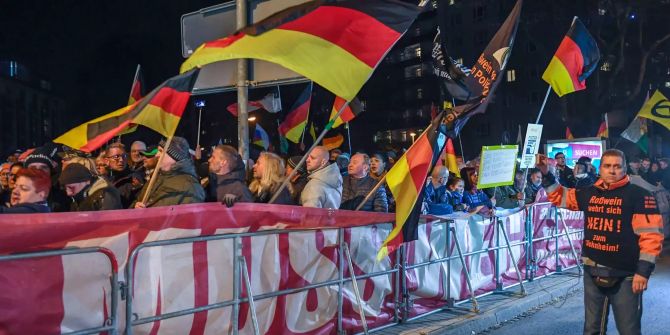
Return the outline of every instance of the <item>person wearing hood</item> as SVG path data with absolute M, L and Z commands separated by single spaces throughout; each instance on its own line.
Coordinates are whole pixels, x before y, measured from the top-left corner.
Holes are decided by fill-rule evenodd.
M 47 200 L 52 184 L 49 173 L 43 170 L 32 167 L 33 168 L 22 168 L 18 170 L 11 196 L 11 207 L 0 206 L 0 213 L 11 214 L 49 213 L 50 209 Z
M 591 187 L 597 180 L 590 174 L 586 172 L 588 168 L 584 163 L 577 162 L 573 170 L 574 174 L 574 179 L 573 183 L 568 186 L 577 189 L 583 189 Z
M 339 208 L 341 203 L 342 194 L 343 180 L 338 168 L 337 164 L 329 164 L 329 153 L 327 148 L 322 146 L 316 146 L 309 154 L 306 161 L 306 165 L 308 173 L 308 181 L 300 196 L 300 203 L 305 207 L 328 208 Z
M 210 198 L 214 199 L 225 204 L 229 207 L 238 202 L 254 202 L 253 196 L 245 184 L 246 173 L 244 164 L 241 157 L 235 149 L 228 145 L 217 145 L 212 152 L 209 162 L 209 171 L 211 172 L 209 185 L 210 193 Z
M 59 182 L 65 189 L 66 194 L 73 200 L 70 206 L 70 211 L 74 212 L 79 211 L 92 211 L 122 209 L 122 205 L 119 191 L 115 188 L 111 186 L 102 178 L 91 173 L 91 169 L 79 163 L 70 163 L 63 170 L 59 178 Z
M 169 206 L 182 204 L 199 203 L 205 201 L 205 192 L 200 184 L 195 172 L 195 168 L 193 162 L 190 157 L 188 141 L 182 137 L 174 136 L 169 146 L 166 150 L 164 139 L 160 142 L 157 157 L 164 155 L 160 165 L 158 175 L 146 202 L 141 202 L 147 190 L 149 183 L 145 183 L 138 196 L 138 200 L 133 207 L 138 208 Z

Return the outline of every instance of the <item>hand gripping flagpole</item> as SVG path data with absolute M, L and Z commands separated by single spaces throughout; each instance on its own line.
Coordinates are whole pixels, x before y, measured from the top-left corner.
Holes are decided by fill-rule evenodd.
M 159 158 L 156 166 L 153 172 L 144 194 L 141 202 L 145 205 L 147 205 L 146 201 L 147 201 L 150 194 L 154 185 L 163 160 L 165 155 L 167 155 L 167 151 L 171 144 L 173 137 L 174 136 L 170 136 L 167 140 L 163 149 L 164 149 Z
M 286 177 L 284 181 L 274 194 L 268 203 L 273 203 L 277 199 L 279 195 L 287 186 L 290 181 L 295 175 L 305 162 L 309 154 L 322 140 L 325 136 L 327 132 L 331 129 L 334 123 L 340 116 L 344 111 L 350 102 L 346 101 L 339 110 L 337 114 L 327 123 L 323 130 L 311 146 L 306 152 L 293 170 L 290 175 Z

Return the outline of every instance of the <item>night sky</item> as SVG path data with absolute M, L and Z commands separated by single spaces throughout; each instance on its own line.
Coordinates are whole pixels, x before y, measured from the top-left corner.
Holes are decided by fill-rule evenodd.
M 80 122 L 112 111 L 126 104 L 137 63 L 142 65 L 146 84 L 151 89 L 166 79 L 176 74 L 183 59 L 181 55 L 180 18 L 182 14 L 222 2 L 201 0 L 159 1 L 155 0 L 143 1 L 32 1 L 2 1 L 0 16 L 0 59 L 16 61 L 25 65 L 37 76 L 50 81 L 55 93 L 65 99 L 71 114 L 65 117 L 72 119 L 72 127 Z

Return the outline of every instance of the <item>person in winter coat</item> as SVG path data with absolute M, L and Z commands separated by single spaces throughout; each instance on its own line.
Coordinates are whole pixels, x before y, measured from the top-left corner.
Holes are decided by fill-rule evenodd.
M 583 189 L 591 187 L 597 180 L 591 175 L 587 173 L 587 166 L 582 163 L 576 163 L 574 169 L 574 176 L 572 184 L 568 185 L 567 186 L 572 188 L 579 189 Z M 561 184 L 561 185 L 566 186 L 566 185 Z
M 251 192 L 254 197 L 255 202 L 260 203 L 268 203 L 269 201 L 285 180 L 285 168 L 283 160 L 275 154 L 270 152 L 261 152 L 258 159 L 253 167 L 253 179 L 249 187 Z M 286 188 L 285 187 L 273 203 L 278 204 L 293 205 L 294 203 L 292 198 L 289 184 Z
M 352 156 L 348 166 L 348 173 L 343 179 L 342 199 L 340 209 L 354 210 L 360 205 L 367 195 L 376 185 L 378 182 L 369 176 L 370 166 L 370 158 L 367 154 L 361 153 L 357 153 Z M 366 203 L 360 209 L 364 211 L 387 212 L 388 208 L 386 193 L 384 187 L 379 187 Z
M 16 174 L 16 179 L 11 197 L 11 207 L 0 206 L 0 213 L 15 214 L 48 213 L 51 211 L 47 201 L 52 184 L 49 173 L 43 170 L 35 168 L 21 168 Z
M 307 170 L 309 174 L 307 183 L 304 188 L 300 198 L 302 206 L 306 207 L 327 208 L 339 208 L 341 203 L 342 191 L 342 177 L 336 164 L 329 164 L 329 153 L 326 147 L 320 146 L 316 146 L 309 154 L 306 162 Z
M 210 198 L 223 203 L 229 207 L 238 202 L 254 202 L 253 197 L 246 185 L 245 180 L 246 175 L 245 166 L 238 152 L 232 147 L 228 145 L 219 145 L 215 147 L 209 160 L 209 171 L 211 172 L 209 184 Z
M 463 178 L 465 191 L 463 197 L 463 203 L 467 205 L 470 212 L 478 212 L 483 209 L 487 208 L 489 211 L 494 209 L 495 203 L 495 199 L 491 199 L 481 190 L 477 188 L 478 178 L 478 171 L 473 167 L 466 167 L 460 170 L 460 174 Z
M 447 200 L 452 207 L 454 211 L 467 211 L 469 206 L 463 203 L 464 185 L 464 181 L 459 177 L 454 177 L 448 181 L 447 186 L 447 190 L 446 197 L 447 195 Z
M 140 208 L 179 205 L 180 204 L 200 203 L 205 201 L 205 193 L 196 175 L 194 165 L 191 159 L 187 140 L 181 137 L 174 136 L 170 145 L 166 150 L 164 140 L 160 142 L 158 156 L 165 155 L 159 167 L 157 179 L 148 197 L 146 202 L 141 202 L 147 190 L 149 183 L 146 183 L 140 192 L 134 207 Z
M 431 176 L 431 180 L 424 189 L 424 201 L 426 204 L 428 214 L 442 215 L 451 214 L 454 210 L 449 201 L 448 189 L 447 189 L 446 185 L 448 181 L 448 169 L 444 166 L 436 166 L 433 170 Z
M 92 211 L 122 209 L 122 205 L 119 191 L 102 178 L 96 176 L 91 173 L 90 169 L 79 163 L 69 163 L 62 172 L 59 178 L 59 182 L 65 189 L 66 193 L 72 200 L 70 207 L 70 211 Z

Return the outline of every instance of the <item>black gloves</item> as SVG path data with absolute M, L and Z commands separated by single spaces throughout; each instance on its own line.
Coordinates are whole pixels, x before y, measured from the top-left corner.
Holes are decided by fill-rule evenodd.
M 232 207 L 237 200 L 238 200 L 236 195 L 232 194 L 226 194 L 223 196 L 222 203 L 224 204 L 228 207 Z

